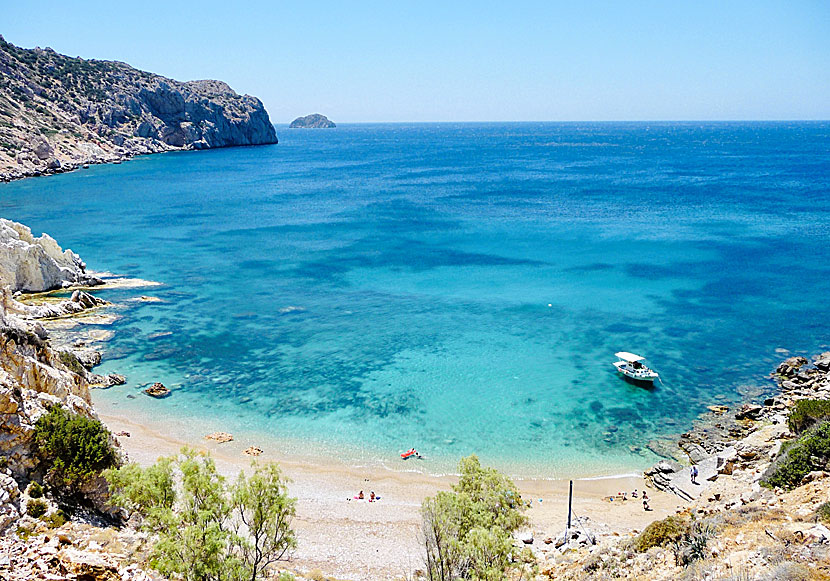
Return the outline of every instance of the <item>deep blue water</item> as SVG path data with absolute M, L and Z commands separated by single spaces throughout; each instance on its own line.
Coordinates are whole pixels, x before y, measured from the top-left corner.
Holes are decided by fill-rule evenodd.
M 333 130 L 279 130 L 280 145 L 148 156 L 124 164 L 0 185 L 1 214 L 48 233 L 83 256 L 92 268 L 164 282 L 162 288 L 100 293 L 116 303 L 144 292 L 166 301 L 120 309 L 102 369 L 126 372 L 130 385 L 95 393 L 97 404 L 163 422 L 171 429 L 201 434 L 216 429 L 272 435 L 286 452 L 338 451 L 352 461 L 393 460 L 398 451 L 416 445 L 427 457 L 422 469 L 441 471 L 470 451 L 514 473 L 555 476 L 604 473 L 646 467 L 655 457 L 645 447 L 652 438 L 682 431 L 713 401 L 735 402 L 772 387 L 765 377 L 783 352 L 814 353 L 830 339 L 830 125 L 821 123 L 725 123 L 345 125 Z M 612 367 L 613 353 L 622 349 L 646 354 L 665 382 L 649 392 L 619 380 Z M 142 383 L 160 380 L 177 390 L 162 403 L 145 397 L 127 399 Z

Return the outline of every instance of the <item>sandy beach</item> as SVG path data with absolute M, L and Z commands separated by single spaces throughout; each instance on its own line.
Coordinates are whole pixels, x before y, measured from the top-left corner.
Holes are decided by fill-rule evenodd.
M 285 569 L 306 572 L 318 569 L 327 575 L 356 580 L 397 579 L 422 566 L 423 559 L 419 541 L 421 503 L 425 497 L 450 488 L 455 479 L 450 476 L 440 477 L 412 471 L 360 468 L 333 461 L 329 466 L 302 458 L 286 457 L 265 448 L 258 461 L 277 461 L 290 480 L 289 490 L 298 500 L 294 526 L 298 535 L 298 547 L 289 561 L 282 564 Z M 594 535 L 630 535 L 654 520 L 675 512 L 683 503 L 676 497 L 649 488 L 651 511 L 645 512 L 639 499 L 609 502 L 608 497 L 622 491 L 642 490 L 645 482 L 639 477 L 621 477 L 575 480 L 573 510 L 576 515 L 587 518 L 585 525 Z M 241 470 L 249 469 L 253 459 L 241 452 L 256 442 L 240 441 L 217 443 L 206 440 L 186 441 L 121 416 L 99 413 L 100 418 L 113 433 L 129 432 L 130 436 L 118 436 L 118 440 L 130 459 L 143 465 L 152 464 L 158 457 L 175 453 L 184 445 L 211 453 L 221 473 L 232 478 Z M 525 500 L 533 500 L 528 513 L 534 538 L 533 549 L 538 552 L 558 554 L 544 539 L 562 534 L 567 520 L 568 480 L 516 480 Z M 353 500 L 361 489 L 368 496 L 371 490 L 382 498 L 376 502 Z M 211 426 L 205 426 L 205 435 L 215 431 Z

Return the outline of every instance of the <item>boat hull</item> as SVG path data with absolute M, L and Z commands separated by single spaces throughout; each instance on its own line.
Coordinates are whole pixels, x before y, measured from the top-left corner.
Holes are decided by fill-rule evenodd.
M 653 379 L 649 380 L 644 380 L 633 378 L 627 375 L 620 373 L 619 377 L 626 382 L 632 385 L 643 388 L 648 389 L 654 388 L 655 384 Z

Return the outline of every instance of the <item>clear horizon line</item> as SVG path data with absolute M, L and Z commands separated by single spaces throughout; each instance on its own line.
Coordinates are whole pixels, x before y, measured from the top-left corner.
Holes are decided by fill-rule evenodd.
M 761 123 L 830 122 L 830 118 L 782 118 L 780 119 L 636 119 L 592 120 L 588 119 L 582 120 L 458 120 L 400 121 L 379 120 L 367 121 L 332 121 L 336 124 L 348 125 L 375 124 L 476 124 L 499 123 L 621 123 Z M 274 126 L 285 125 L 290 125 L 291 121 L 286 122 L 272 122 Z

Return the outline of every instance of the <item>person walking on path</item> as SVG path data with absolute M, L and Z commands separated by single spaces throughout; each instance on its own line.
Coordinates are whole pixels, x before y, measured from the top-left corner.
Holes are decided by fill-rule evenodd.
M 698 467 L 694 464 L 690 469 L 690 471 L 691 483 L 697 485 Z

